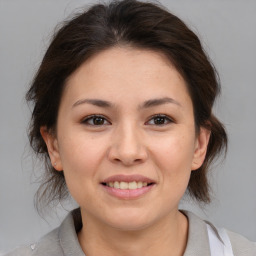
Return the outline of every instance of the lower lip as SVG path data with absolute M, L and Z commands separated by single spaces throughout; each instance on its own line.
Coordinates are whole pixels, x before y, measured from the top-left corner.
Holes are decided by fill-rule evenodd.
M 136 199 L 141 197 L 150 191 L 154 186 L 154 184 L 151 185 L 136 189 L 121 189 L 113 188 L 108 186 L 102 185 L 105 190 L 108 193 L 113 196 L 122 199 Z

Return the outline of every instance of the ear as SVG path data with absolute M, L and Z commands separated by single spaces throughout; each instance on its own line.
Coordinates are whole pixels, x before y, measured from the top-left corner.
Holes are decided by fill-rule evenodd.
M 202 127 L 200 127 L 200 131 L 198 135 L 197 136 L 195 144 L 195 149 L 192 163 L 191 170 L 196 170 L 199 168 L 200 168 L 204 161 L 206 154 L 211 132 L 207 129 Z
M 61 171 L 63 170 L 59 152 L 58 142 L 56 136 L 51 132 L 44 126 L 40 128 L 40 132 L 43 139 L 46 144 L 51 161 L 52 165 L 57 171 Z

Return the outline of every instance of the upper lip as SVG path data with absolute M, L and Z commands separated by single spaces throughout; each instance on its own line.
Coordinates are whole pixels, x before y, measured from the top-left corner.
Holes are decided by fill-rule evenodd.
M 147 177 L 140 175 L 125 175 L 119 174 L 121 175 L 114 175 L 107 178 L 102 181 L 102 183 L 106 183 L 118 181 L 119 182 L 134 182 L 132 181 L 138 182 L 155 183 L 156 183 L 155 181 Z

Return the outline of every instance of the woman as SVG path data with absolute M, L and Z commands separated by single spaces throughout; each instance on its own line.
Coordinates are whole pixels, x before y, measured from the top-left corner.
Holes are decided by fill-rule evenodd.
M 129 0 L 112 2 L 108 5 L 94 5 L 87 11 L 75 17 L 64 25 L 55 35 L 46 53 L 26 98 L 34 103 L 30 132 L 30 140 L 35 152 L 44 157 L 46 165 L 46 179 L 39 191 L 39 199 L 51 202 L 56 199 L 61 200 L 70 193 L 80 207 L 69 214 L 59 228 L 48 234 L 33 246 L 21 248 L 9 255 L 107 255 L 205 255 L 256 255 L 256 245 L 242 237 L 229 231 L 218 229 L 189 212 L 178 210 L 179 202 L 186 191 L 199 202 L 210 203 L 210 198 L 207 177 L 207 171 L 212 160 L 226 148 L 227 138 L 224 127 L 212 113 L 212 107 L 220 89 L 215 71 L 203 50 L 197 36 L 178 18 L 157 5 Z

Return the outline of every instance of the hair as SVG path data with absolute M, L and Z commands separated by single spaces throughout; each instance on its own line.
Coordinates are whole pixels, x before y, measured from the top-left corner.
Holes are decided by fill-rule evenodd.
M 131 0 L 122 1 L 112 1 L 108 4 L 96 4 L 65 22 L 59 30 L 55 33 L 38 70 L 26 95 L 27 102 L 33 102 L 33 110 L 29 130 L 30 143 L 36 154 L 44 159 L 45 165 L 45 171 L 42 177 L 42 182 L 36 194 L 36 202 L 47 204 L 56 200 L 59 201 L 67 197 L 68 191 L 63 172 L 57 171 L 52 167 L 46 145 L 40 133 L 40 127 L 44 126 L 51 132 L 55 131 L 59 106 L 65 82 L 76 69 L 89 58 L 102 51 L 117 46 L 128 46 L 140 49 L 156 51 L 165 55 L 175 67 L 185 80 L 193 103 L 195 125 L 198 132 L 201 126 L 209 129 L 211 133 L 206 155 L 203 165 L 196 171 L 192 171 L 187 190 L 191 197 L 202 203 L 210 203 L 209 186 L 207 176 L 210 164 L 227 146 L 227 137 L 224 127 L 211 111 L 215 100 L 220 91 L 220 84 L 216 70 L 204 50 L 197 36 L 177 17 L 158 4 Z

